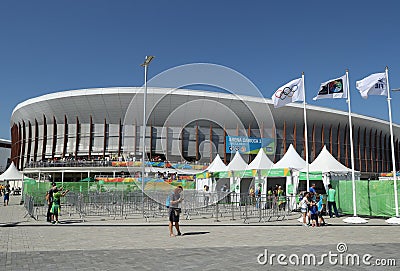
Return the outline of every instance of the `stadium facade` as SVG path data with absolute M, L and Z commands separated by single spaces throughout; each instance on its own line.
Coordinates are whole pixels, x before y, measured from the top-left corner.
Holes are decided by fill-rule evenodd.
M 19 169 L 28 172 L 34 172 L 39 162 L 48 161 L 116 159 L 123 157 L 138 161 L 142 154 L 143 89 L 131 87 L 114 87 L 112 88 L 84 89 L 53 93 L 30 99 L 17 105 L 12 114 L 11 121 L 11 159 Z M 218 153 L 227 164 L 234 155 L 227 150 L 227 136 L 236 136 L 274 139 L 274 150 L 268 154 L 272 161 L 279 161 L 291 143 L 300 155 L 305 158 L 304 122 L 302 104 L 291 104 L 282 108 L 275 109 L 271 100 L 259 97 L 241 96 L 217 92 L 182 89 L 149 88 L 147 99 L 146 155 L 150 159 L 158 159 L 172 161 L 188 161 L 192 163 L 209 163 Z M 335 158 L 346 166 L 351 168 L 348 112 L 322 107 L 307 105 L 309 161 L 313 161 L 325 144 Z M 355 168 L 365 175 L 392 170 L 389 123 L 385 121 L 363 115 L 353 114 L 353 125 Z M 395 155 L 398 164 L 400 151 L 399 147 L 400 125 L 394 125 Z M 244 157 L 250 162 L 255 156 L 250 154 Z

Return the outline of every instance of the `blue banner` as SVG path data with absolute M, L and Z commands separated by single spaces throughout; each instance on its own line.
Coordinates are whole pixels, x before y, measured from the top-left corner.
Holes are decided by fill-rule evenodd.
M 257 154 L 260 148 L 264 148 L 266 154 L 274 154 L 274 148 L 275 150 L 274 141 L 272 138 L 257 138 L 253 137 L 235 136 L 226 136 L 226 153 L 233 153 L 237 152 L 245 154 Z

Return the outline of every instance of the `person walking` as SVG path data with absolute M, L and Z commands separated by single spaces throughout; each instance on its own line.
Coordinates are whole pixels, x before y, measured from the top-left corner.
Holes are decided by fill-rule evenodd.
M 318 216 L 319 220 L 318 221 L 318 225 L 321 226 L 326 225 L 325 221 L 323 217 L 323 215 L 325 211 L 325 204 L 323 202 L 323 195 L 318 195 L 317 198 Z
M 204 185 L 203 189 L 205 190 L 203 191 L 204 197 L 204 206 L 207 207 L 208 207 L 210 199 L 210 192 L 209 187 L 208 185 Z
M 179 219 L 181 211 L 180 204 L 183 201 L 183 197 L 181 197 L 181 194 L 183 190 L 183 186 L 177 186 L 174 190 L 170 196 L 169 213 L 169 229 L 170 237 L 175 237 L 175 235 L 173 231 L 174 224 L 177 231 L 178 236 L 182 235 L 180 231 L 179 224 Z
M 339 216 L 335 200 L 335 197 L 336 193 L 335 189 L 333 189 L 331 184 L 328 185 L 327 199 L 328 205 L 328 209 L 330 217 L 331 218 L 333 217 L 332 208 L 334 209 L 335 216 L 338 217 L 340 217 Z
M 10 185 L 8 184 L 6 184 L 3 190 L 4 196 L 4 206 L 8 206 L 9 202 L 10 189 Z

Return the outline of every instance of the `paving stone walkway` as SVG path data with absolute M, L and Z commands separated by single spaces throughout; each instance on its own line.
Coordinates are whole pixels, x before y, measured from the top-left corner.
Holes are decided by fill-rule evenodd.
M 347 254 L 356 254 L 361 257 L 366 254 L 372 254 L 371 264 L 375 264 L 377 259 L 393 259 L 400 266 L 400 226 L 389 225 L 382 219 L 370 219 L 367 225 L 351 225 L 343 223 L 341 218 L 326 219 L 330 226 L 317 228 L 304 227 L 293 217 L 287 220 L 262 223 L 245 224 L 241 221 L 217 222 L 211 219 L 181 220 L 183 237 L 169 238 L 167 223 L 164 218 L 149 222 L 139 219 L 117 219 L 98 217 L 88 218 L 85 222 L 73 217 L 61 216 L 61 224 L 53 225 L 46 222 L 44 217 L 37 220 L 28 217 L 18 197 L 11 197 L 10 206 L 0 206 L 0 270 L 227 270 L 270 270 L 274 268 L 278 270 L 320 270 L 324 268 L 331 270 L 396 270 L 395 267 L 380 267 L 375 265 L 367 266 L 361 262 L 359 266 L 349 266 L 344 262 Z M 337 253 L 339 259 L 342 254 L 342 263 L 332 264 L 325 258 L 323 267 L 316 265 L 304 265 L 296 266 L 289 262 L 290 255 L 297 254 L 300 258 L 306 254 L 316 254 L 316 262 L 320 261 L 322 254 Z M 283 261 L 289 264 L 285 266 L 278 263 L 277 256 L 263 265 L 258 262 L 257 257 L 262 263 L 266 249 L 269 257 L 273 254 L 283 254 L 287 256 Z M 344 243 L 348 249 L 342 253 L 338 253 L 337 243 Z

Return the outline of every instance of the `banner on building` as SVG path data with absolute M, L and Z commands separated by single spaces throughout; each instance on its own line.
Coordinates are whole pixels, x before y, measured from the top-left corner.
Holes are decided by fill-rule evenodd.
M 226 153 L 234 153 L 238 152 L 244 154 L 257 154 L 260 149 L 264 147 L 266 154 L 274 154 L 275 148 L 274 143 L 274 139 L 270 138 L 260 138 L 240 136 L 226 136 Z

